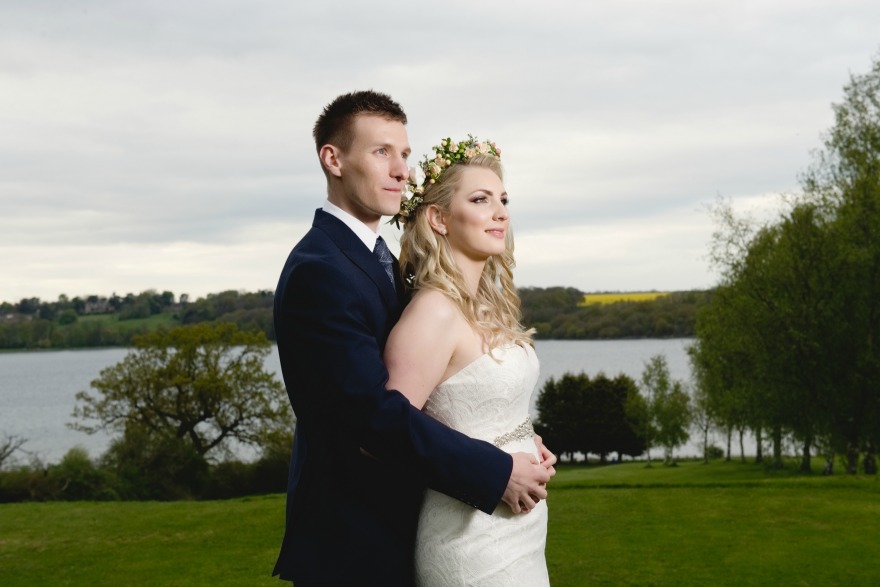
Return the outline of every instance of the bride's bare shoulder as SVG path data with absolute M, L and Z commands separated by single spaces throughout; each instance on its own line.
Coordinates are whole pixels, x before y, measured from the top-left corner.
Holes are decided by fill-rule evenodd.
M 402 319 L 408 315 L 412 317 L 419 317 L 420 320 L 428 320 L 433 323 L 437 322 L 444 323 L 460 317 L 460 312 L 451 299 L 446 295 L 441 292 L 434 290 L 419 290 L 414 295 L 404 311 Z

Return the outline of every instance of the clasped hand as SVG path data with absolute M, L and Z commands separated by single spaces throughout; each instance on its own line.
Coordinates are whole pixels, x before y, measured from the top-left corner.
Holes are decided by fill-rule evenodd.
M 514 513 L 527 513 L 533 509 L 541 499 L 546 499 L 547 495 L 546 484 L 556 472 L 554 466 L 558 458 L 544 446 L 540 436 L 535 435 L 534 439 L 538 450 L 539 459 L 530 453 L 521 452 L 512 454 L 513 466 L 511 476 L 501 501 L 508 505 Z

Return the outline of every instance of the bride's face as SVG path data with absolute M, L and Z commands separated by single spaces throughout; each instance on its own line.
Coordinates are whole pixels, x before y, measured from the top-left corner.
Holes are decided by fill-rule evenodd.
M 502 181 L 490 168 L 470 167 L 463 171 L 451 202 L 449 211 L 444 217 L 447 240 L 453 251 L 473 260 L 484 261 L 491 256 L 501 255 L 506 249 L 505 237 L 509 229 L 508 196 Z

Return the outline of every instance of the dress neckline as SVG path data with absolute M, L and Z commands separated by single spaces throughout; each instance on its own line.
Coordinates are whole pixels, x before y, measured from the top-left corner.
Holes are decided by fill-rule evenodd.
M 513 343 L 509 343 L 492 349 L 496 354 L 497 359 L 492 357 L 489 352 L 485 352 L 475 358 L 463 367 L 438 384 L 438 388 L 443 386 L 450 382 L 458 376 L 470 370 L 487 358 L 497 363 L 498 359 L 503 360 L 504 356 L 511 348 L 518 347 L 523 349 L 528 355 L 528 350 L 523 346 Z

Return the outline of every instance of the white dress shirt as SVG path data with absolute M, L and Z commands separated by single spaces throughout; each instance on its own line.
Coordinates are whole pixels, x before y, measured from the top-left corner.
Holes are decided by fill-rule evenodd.
M 349 227 L 371 252 L 374 250 L 377 240 L 380 235 L 367 226 L 349 213 L 343 210 L 329 201 L 325 199 L 322 209 L 340 220 Z

